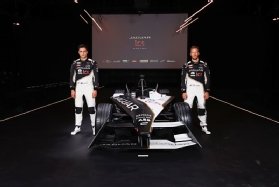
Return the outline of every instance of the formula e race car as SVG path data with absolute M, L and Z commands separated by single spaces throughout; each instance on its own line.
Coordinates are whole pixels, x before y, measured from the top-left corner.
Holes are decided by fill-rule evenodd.
M 143 74 L 141 76 L 136 89 L 129 89 L 127 85 L 125 90 L 116 90 L 110 98 L 112 102 L 108 103 L 100 103 L 97 105 L 95 126 L 96 132 L 88 148 L 94 148 L 101 147 L 105 148 L 136 149 L 177 149 L 189 146 L 196 145 L 201 146 L 189 128 L 192 122 L 189 105 L 184 102 L 174 102 L 174 96 L 169 96 L 169 89 L 158 89 L 158 83 L 156 88 L 146 88 L 146 85 Z

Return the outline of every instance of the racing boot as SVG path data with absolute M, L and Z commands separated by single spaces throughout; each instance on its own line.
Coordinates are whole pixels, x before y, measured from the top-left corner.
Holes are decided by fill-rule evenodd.
M 198 117 L 200 121 L 200 125 L 202 129 L 203 132 L 209 135 L 210 134 L 212 133 L 209 131 L 208 132 L 207 125 L 207 121 L 206 123 L 207 118 L 207 114 L 205 109 L 200 109 L 199 107 L 198 112 Z
M 80 126 L 76 126 L 75 128 L 71 133 L 71 135 L 75 135 L 81 131 L 81 130 Z
M 76 108 L 75 119 L 75 124 L 76 124 L 75 128 L 71 133 L 71 135 L 75 135 L 81 131 L 81 130 L 80 126 L 81 128 L 82 118 L 82 112 L 81 114 L 82 109 L 78 108 Z
M 209 131 L 208 132 L 207 126 L 202 126 L 202 131 L 209 135 L 210 134 L 212 133 Z

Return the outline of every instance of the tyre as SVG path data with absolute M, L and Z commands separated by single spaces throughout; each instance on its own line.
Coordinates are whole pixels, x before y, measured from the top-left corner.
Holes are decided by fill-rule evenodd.
M 150 136 L 148 135 L 139 135 L 138 138 L 138 142 L 141 148 L 149 148 L 150 146 Z
M 174 103 L 173 108 L 174 106 L 175 115 L 178 121 L 182 121 L 189 127 L 191 126 L 192 122 L 191 113 L 191 109 L 188 103 L 182 102 L 176 102 L 178 103 Z
M 102 126 L 107 122 L 110 122 L 112 118 L 112 113 L 113 105 L 109 103 L 100 103 L 99 105 L 98 103 L 96 114 L 96 120 L 95 127 L 98 132 Z

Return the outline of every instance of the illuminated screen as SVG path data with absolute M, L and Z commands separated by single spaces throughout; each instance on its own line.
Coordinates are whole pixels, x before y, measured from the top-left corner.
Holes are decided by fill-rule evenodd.
M 104 69 L 180 69 L 187 59 L 187 29 L 180 33 L 175 32 L 187 17 L 187 14 L 132 14 L 126 15 L 91 15 L 101 27 L 102 31 L 92 22 L 92 58 L 98 62 L 99 68 Z

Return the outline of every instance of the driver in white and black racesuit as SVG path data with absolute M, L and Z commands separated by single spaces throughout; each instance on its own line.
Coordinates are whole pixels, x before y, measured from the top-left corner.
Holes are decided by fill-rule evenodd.
M 78 46 L 78 51 L 80 58 L 74 61 L 71 66 L 70 73 L 70 81 L 71 97 L 75 99 L 75 129 L 71 133 L 71 135 L 74 135 L 81 131 L 81 126 L 83 117 L 82 113 L 83 107 L 83 96 L 85 97 L 90 117 L 93 134 L 95 136 L 95 118 L 96 112 L 95 107 L 96 105 L 95 98 L 97 95 L 97 89 L 99 85 L 98 78 L 98 71 L 97 62 L 87 57 L 88 53 L 88 47 L 82 44 Z
M 199 55 L 200 55 L 198 46 L 192 46 L 190 49 L 190 55 L 192 59 L 184 64 L 182 68 L 181 79 L 181 85 L 182 97 L 185 103 L 186 101 L 189 105 L 191 109 L 192 108 L 194 99 L 196 96 L 197 100 L 197 107 L 198 117 L 200 121 L 200 125 L 202 129 L 202 131 L 206 133 L 207 134 L 211 134 L 207 127 L 207 118 L 206 105 L 206 101 L 209 97 L 210 85 L 210 71 L 208 66 L 207 63 L 199 59 Z

